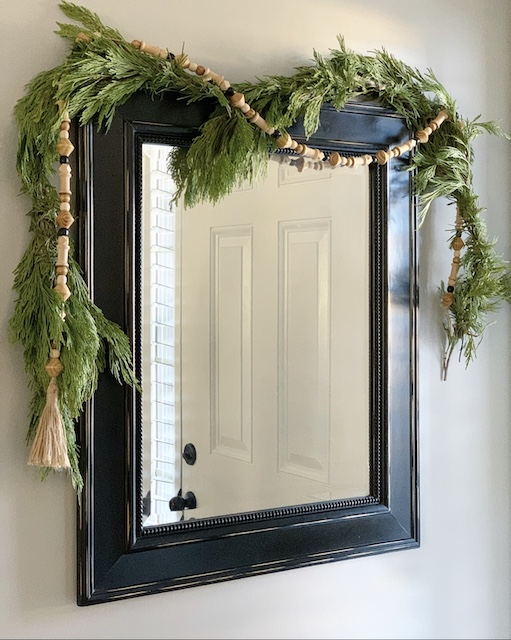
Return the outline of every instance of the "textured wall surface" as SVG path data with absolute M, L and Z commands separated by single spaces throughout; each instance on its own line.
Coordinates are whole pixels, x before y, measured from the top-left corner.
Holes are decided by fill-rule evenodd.
M 82 609 L 75 605 L 75 499 L 66 477 L 55 476 L 40 484 L 36 471 L 26 466 L 26 409 L 29 399 L 20 348 L 7 344 L 7 324 L 13 308 L 12 273 L 28 243 L 27 198 L 19 195 L 19 182 L 15 172 L 16 131 L 11 109 L 33 75 L 60 63 L 66 47 L 53 33 L 56 20 L 65 21 L 54 0 L 2 0 L 0 127 L 0 255 L 0 515 L 0 637 L 15 638 L 510 638 L 510 402 L 509 309 L 502 309 L 480 347 L 477 361 L 465 372 L 463 364 L 453 363 L 447 382 L 440 382 L 440 312 L 436 296 L 437 285 L 447 277 L 452 255 L 446 245 L 446 229 L 452 224 L 453 210 L 438 202 L 421 230 L 420 395 L 421 507 L 422 545 L 420 549 L 348 561 Z M 500 120 L 511 131 L 511 17 L 509 0 L 431 0 L 427 4 L 405 0 L 315 0 L 264 0 L 247 5 L 231 0 L 180 2 L 165 0 L 88 0 L 87 6 L 130 39 L 138 38 L 180 51 L 183 41 L 192 59 L 210 67 L 235 82 L 275 73 L 286 73 L 311 59 L 313 48 L 324 54 L 336 46 L 336 34 L 345 35 L 348 46 L 362 53 L 383 47 L 421 71 L 430 66 L 458 101 L 460 114 Z M 475 186 L 486 212 L 490 235 L 499 235 L 501 251 L 510 256 L 509 225 L 510 142 L 486 137 L 476 142 Z

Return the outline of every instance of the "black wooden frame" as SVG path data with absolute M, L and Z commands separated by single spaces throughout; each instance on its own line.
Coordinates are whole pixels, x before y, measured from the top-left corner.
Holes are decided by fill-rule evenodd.
M 370 496 L 142 528 L 140 399 L 134 390 L 120 385 L 108 374 L 102 374 L 98 391 L 86 407 L 80 424 L 81 468 L 86 483 L 78 513 L 78 604 L 86 605 L 327 562 L 419 546 L 418 501 L 416 375 L 417 280 L 415 238 L 416 210 L 407 155 L 382 166 L 375 164 L 370 166 L 371 216 L 371 384 L 371 469 Z M 138 317 L 135 295 L 138 279 L 136 254 L 139 218 L 137 190 L 140 168 L 137 151 L 146 140 L 188 144 L 210 113 L 211 105 L 201 104 L 188 105 L 169 94 L 155 100 L 141 93 L 119 108 L 108 133 L 98 132 L 93 125 L 78 128 L 77 207 L 80 222 L 78 243 L 80 259 L 93 299 L 110 319 L 119 323 L 132 339 L 136 369 L 139 373 Z M 410 136 L 402 117 L 374 103 L 350 103 L 340 112 L 324 106 L 320 128 L 308 145 L 350 154 L 375 153 L 378 149 L 401 144 Z M 304 138 L 299 124 L 291 132 L 298 141 Z

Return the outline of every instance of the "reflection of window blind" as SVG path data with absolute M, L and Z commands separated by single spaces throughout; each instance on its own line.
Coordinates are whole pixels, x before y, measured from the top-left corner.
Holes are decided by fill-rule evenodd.
M 178 514 L 170 512 L 169 501 L 178 491 L 176 476 L 178 471 L 175 464 L 176 456 L 175 375 L 174 333 L 175 329 L 175 211 L 171 201 L 174 190 L 174 184 L 166 169 L 169 146 L 145 145 L 144 149 L 150 157 L 150 236 L 149 240 L 150 268 L 147 281 L 150 289 L 150 346 L 145 339 L 145 349 L 149 349 L 150 356 L 151 472 L 151 513 L 145 524 L 167 523 L 176 520 Z M 144 385 L 147 394 L 149 389 Z

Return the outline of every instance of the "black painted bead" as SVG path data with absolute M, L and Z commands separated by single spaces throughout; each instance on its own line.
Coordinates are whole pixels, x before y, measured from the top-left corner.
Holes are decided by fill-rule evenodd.
M 456 232 L 456 236 L 459 237 L 463 236 L 462 235 L 462 231 L 461 230 L 457 230 Z
M 454 286 L 451 286 L 451 285 L 447 287 L 447 291 L 450 293 L 453 293 L 454 291 Z
M 69 164 L 69 157 L 67 156 L 60 156 L 59 160 L 60 164 Z
M 173 60 L 175 59 L 175 55 L 171 52 L 168 52 L 167 57 L 168 60 Z
M 60 236 L 69 236 L 69 229 L 64 227 L 62 227 L 58 229 L 57 235 Z
M 275 130 L 272 135 L 273 138 L 277 139 L 281 136 L 281 132 L 277 130 Z
M 230 97 L 234 95 L 235 91 L 233 87 L 228 87 L 224 92 L 224 94 L 228 97 Z

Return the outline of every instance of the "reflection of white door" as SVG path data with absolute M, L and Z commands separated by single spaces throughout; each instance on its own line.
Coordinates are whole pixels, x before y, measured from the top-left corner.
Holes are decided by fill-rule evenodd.
M 198 509 L 185 512 L 185 517 L 197 518 L 368 494 L 369 443 L 368 350 L 369 322 L 368 178 L 367 169 L 298 172 L 295 168 L 270 161 L 268 179 L 263 186 L 238 190 L 216 206 L 204 205 L 180 212 L 179 219 L 181 242 L 181 403 L 182 443 L 193 442 L 198 453 L 195 465 L 182 464 L 182 490 L 195 492 Z

